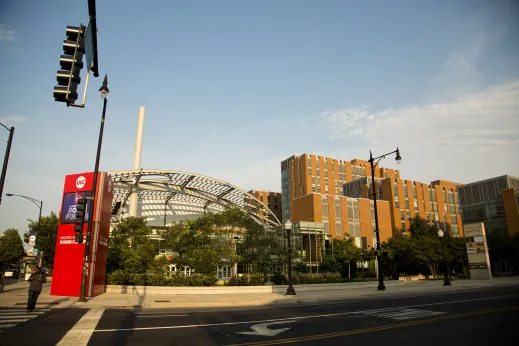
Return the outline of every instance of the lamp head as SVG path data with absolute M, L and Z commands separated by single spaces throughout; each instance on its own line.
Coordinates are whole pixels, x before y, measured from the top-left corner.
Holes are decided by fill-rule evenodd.
M 285 229 L 290 230 L 291 230 L 292 226 L 292 223 L 289 218 L 285 223 Z
M 109 90 L 107 86 L 107 75 L 105 75 L 103 82 L 103 83 L 100 89 L 99 88 L 101 98 L 104 99 L 106 98 L 109 93 Z
M 397 164 L 400 164 L 402 160 L 398 147 L 397 146 L 396 153 L 396 157 L 395 159 Z
M 438 235 L 439 237 L 443 237 L 444 236 L 444 232 L 440 229 L 438 231 Z

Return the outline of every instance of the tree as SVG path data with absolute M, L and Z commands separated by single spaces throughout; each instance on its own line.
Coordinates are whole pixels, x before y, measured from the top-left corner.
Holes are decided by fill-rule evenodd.
M 156 255 L 156 253 L 153 242 L 149 237 L 152 232 L 151 228 L 147 226 L 146 219 L 141 217 L 129 217 L 124 219 L 113 228 L 109 249 L 107 263 L 107 272 L 112 272 L 116 270 L 121 269 L 131 273 L 142 274 L 148 270 Z
M 444 245 L 445 246 L 445 250 L 449 255 L 450 258 L 453 258 L 453 262 L 463 269 L 461 270 L 465 276 L 468 276 L 468 257 L 466 245 L 466 242 L 464 238 L 454 238 L 446 237 Z
M 415 258 L 418 262 L 427 266 L 433 277 L 437 277 L 439 265 L 442 260 L 442 256 L 440 240 L 437 235 L 429 234 L 430 235 L 425 235 L 415 238 L 410 239 L 415 242 L 416 250 L 416 254 Z M 448 254 L 449 253 L 445 253 L 446 260 L 449 261 Z
M 357 247 L 354 243 L 354 238 L 345 235 L 344 239 L 341 240 L 337 239 L 333 239 L 333 251 L 335 259 L 343 264 L 343 269 L 345 268 L 345 264 L 347 264 L 348 270 L 348 278 L 351 278 L 351 264 L 356 262 L 360 260 L 361 256 L 361 249 Z
M 24 249 L 22 240 L 17 230 L 12 228 L 7 230 L 3 233 L 2 240 L 0 246 L 0 263 L 2 267 L 17 263 L 21 260 L 24 254 Z
M 390 273 L 405 272 L 413 272 L 417 270 L 417 264 L 416 257 L 417 253 L 416 242 L 410 237 L 406 235 L 395 235 L 386 242 L 382 243 L 382 249 L 386 254 L 383 262 L 386 267 L 385 269 Z
M 333 273 L 340 273 L 342 270 L 342 266 L 334 257 L 330 255 L 326 255 L 323 260 L 320 266 L 322 272 Z
M 56 240 L 58 229 L 58 216 L 52 211 L 49 216 L 42 216 L 40 222 L 37 220 L 33 220 L 29 219 L 28 231 L 24 233 L 24 242 L 28 244 L 30 232 L 34 232 L 37 236 L 35 246 L 42 255 L 42 265 L 52 268 L 53 266 L 55 254 Z

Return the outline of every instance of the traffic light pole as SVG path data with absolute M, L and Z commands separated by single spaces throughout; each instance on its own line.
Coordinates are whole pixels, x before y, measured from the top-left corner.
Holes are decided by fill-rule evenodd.
M 99 135 L 96 159 L 95 163 L 94 176 L 92 186 L 91 207 L 89 213 L 87 228 L 86 241 L 84 255 L 84 259 L 82 276 L 80 292 L 80 297 L 78 302 L 87 302 L 86 297 L 86 284 L 87 274 L 89 266 L 89 257 L 91 245 L 91 239 L 93 220 L 93 214 L 95 203 L 95 199 L 97 187 L 99 164 L 101 152 L 105 118 L 107 103 L 107 99 L 105 96 L 104 100 L 102 116 Z
M 0 205 L 3 194 L 3 188 L 4 186 L 7 169 L 10 153 L 15 128 L 14 127 L 8 128 L 4 125 L 0 124 L 1 125 L 9 131 L 9 136 L 7 144 L 6 153 L 4 159 L 4 161 L 0 178 Z

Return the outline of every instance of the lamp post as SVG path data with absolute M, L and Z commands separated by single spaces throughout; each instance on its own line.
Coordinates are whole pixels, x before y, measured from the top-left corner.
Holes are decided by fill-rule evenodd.
M 4 159 L 2 170 L 0 177 L 0 205 L 2 200 L 3 192 L 3 188 L 4 186 L 7 169 L 10 153 L 15 128 L 13 127 L 9 128 L 4 125 L 4 124 L 0 123 L 0 125 L 4 127 L 8 132 L 9 130 L 9 136 L 6 149 L 6 153 Z
M 384 291 L 385 287 L 383 277 L 383 272 L 381 254 L 381 247 L 380 240 L 378 219 L 377 202 L 377 192 L 375 182 L 375 169 L 379 161 L 387 156 L 391 154 L 396 153 L 395 159 L 397 164 L 400 164 L 402 160 L 400 154 L 398 147 L 395 151 L 373 158 L 371 150 L 370 153 L 370 157 L 369 161 L 371 166 L 373 195 L 374 205 L 375 227 L 376 240 L 377 242 L 376 246 L 377 254 L 378 276 L 379 283 L 378 290 Z
M 90 248 L 90 244 L 92 229 L 93 211 L 95 203 L 95 197 L 97 186 L 99 164 L 101 152 L 105 118 L 107 105 L 107 97 L 109 93 L 109 90 L 107 86 L 107 75 L 105 75 L 101 88 L 99 89 L 100 95 L 103 100 L 103 109 L 99 134 L 93 181 L 92 186 L 92 192 L 87 228 L 86 240 L 84 254 L 83 270 L 80 291 L 80 296 L 77 302 L 87 302 L 86 297 L 86 281 L 88 266 Z
M 449 270 L 447 261 L 446 261 L 444 252 L 443 243 L 442 238 L 443 240 L 444 233 L 440 228 L 438 231 L 438 235 L 440 239 L 441 248 L 442 256 L 444 264 L 444 286 L 451 286 L 451 283 L 449 277 Z
M 30 201 L 38 207 L 39 209 L 38 225 L 37 228 L 36 235 L 37 237 L 41 227 L 41 223 L 42 209 L 43 201 L 38 200 L 28 196 L 7 193 L 6 196 L 11 197 L 19 197 L 24 198 Z M 39 257 L 39 265 L 41 268 L 43 256 L 43 251 L 38 253 Z
M 285 224 L 285 228 L 287 232 L 287 236 L 288 256 L 288 287 L 286 293 L 286 295 L 296 295 L 295 289 L 293 288 L 292 283 L 292 255 L 291 236 L 291 232 L 292 224 L 290 220 L 291 219 L 288 219 Z

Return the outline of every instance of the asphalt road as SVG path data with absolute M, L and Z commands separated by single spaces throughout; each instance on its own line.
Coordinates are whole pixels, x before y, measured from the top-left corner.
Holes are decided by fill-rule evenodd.
M 302 345 L 341 345 L 358 342 L 364 345 L 405 345 L 409 342 L 418 343 L 422 346 L 443 344 L 472 345 L 485 345 L 498 342 L 512 342 L 516 337 L 519 318 L 519 285 L 500 288 L 458 291 L 450 294 L 422 295 L 376 299 L 352 300 L 342 303 L 284 307 L 223 310 L 189 311 L 174 309 L 148 309 L 136 311 L 112 309 L 105 310 L 89 340 L 88 345 L 234 345 L 238 344 L 263 345 L 293 344 Z M 85 313 L 74 309 L 57 310 L 0 334 L 0 340 L 7 345 L 31 345 L 35 343 L 34 335 L 47 334 L 46 338 L 37 340 L 38 345 L 54 345 Z

